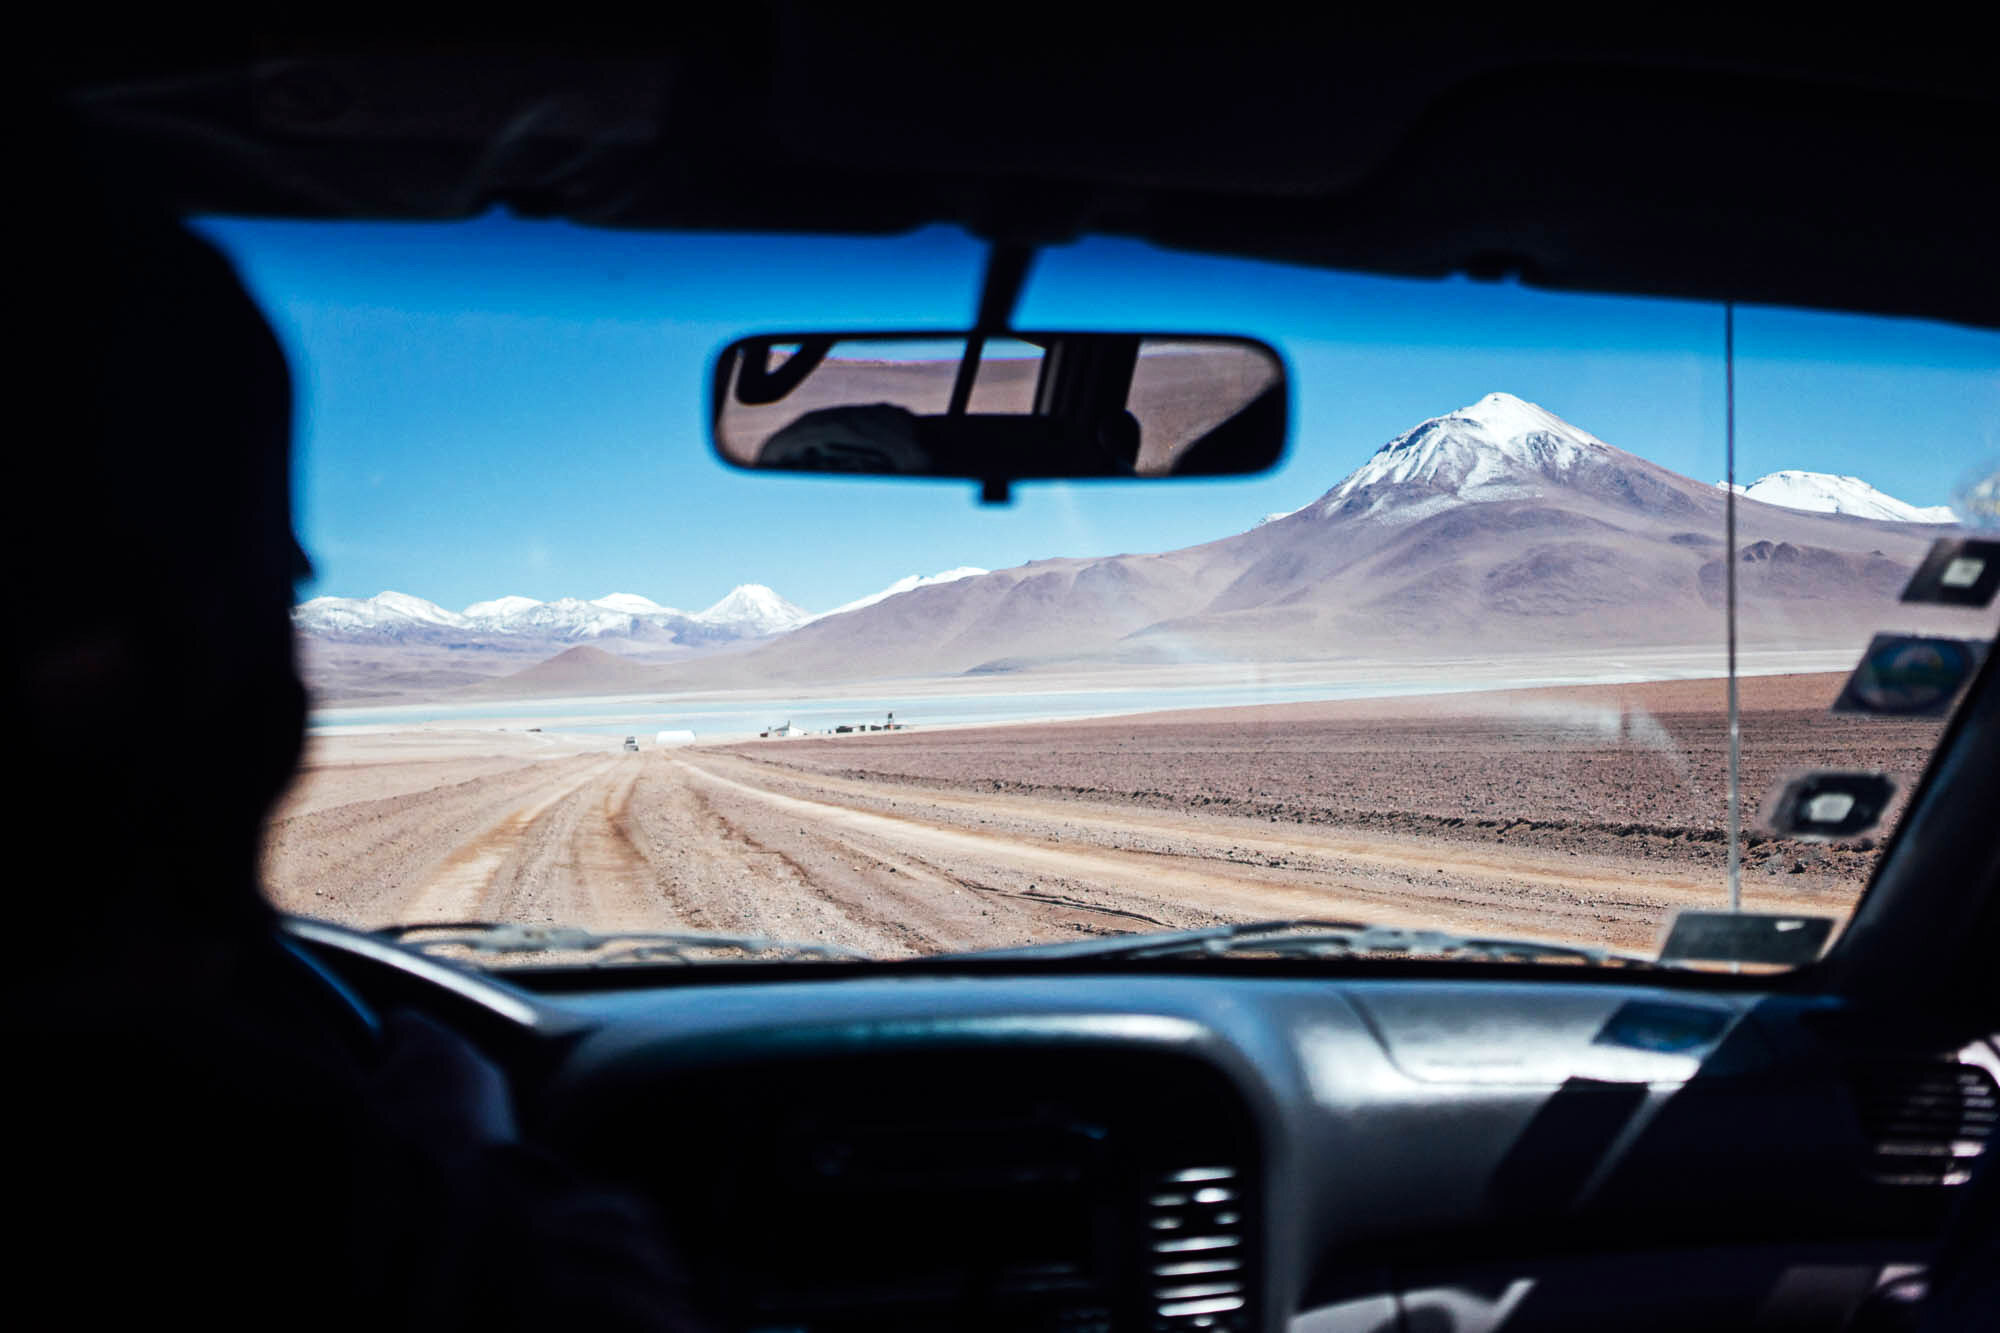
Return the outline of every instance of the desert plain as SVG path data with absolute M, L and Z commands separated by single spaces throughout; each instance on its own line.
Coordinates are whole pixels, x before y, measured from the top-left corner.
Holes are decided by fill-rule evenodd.
M 414 921 L 509 920 L 624 930 L 695 930 L 834 944 L 885 958 L 1269 918 L 1334 918 L 1536 938 L 1650 953 L 1674 909 L 1726 903 L 1727 736 L 1724 682 L 1710 679 L 1181 711 L 1085 720 L 621 749 L 618 736 L 445 729 L 315 735 L 299 778 L 269 823 L 264 865 L 271 898 L 283 909 L 369 928 Z M 1830 715 L 1840 675 L 1814 672 L 1742 680 L 1745 907 L 1845 917 L 1865 885 L 1887 830 L 1940 735 L 1941 723 Z M 1899 780 L 1898 807 L 1876 836 L 1829 846 L 1770 839 L 1754 829 L 1761 804 L 1785 774 L 1817 767 L 1880 770 Z

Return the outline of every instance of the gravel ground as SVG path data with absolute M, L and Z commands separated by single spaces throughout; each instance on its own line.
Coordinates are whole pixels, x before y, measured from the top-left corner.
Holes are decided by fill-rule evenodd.
M 1339 917 L 1650 949 L 1672 910 L 1722 902 L 1725 731 L 1714 681 L 1155 715 L 1110 721 L 863 735 L 622 754 L 586 738 L 414 734 L 325 740 L 270 826 L 265 864 L 270 893 L 282 907 L 361 925 L 472 918 L 726 932 L 833 943 L 885 957 L 1272 917 Z M 1935 741 L 1937 725 L 1828 717 L 1832 677 L 1794 677 L 1745 682 L 1745 790 L 1761 794 L 1784 770 L 1836 764 L 1914 775 Z M 1875 857 L 1872 843 L 1826 849 L 1753 838 L 1744 885 L 1747 906 L 1845 914 Z
M 810 739 L 739 747 L 739 752 L 780 768 L 935 790 L 1010 793 L 1491 845 L 1604 854 L 1710 872 L 1726 860 L 1727 750 L 1725 686 L 1716 680 L 1204 711 L 1042 726 Z M 1870 873 L 1884 831 L 1832 847 L 1769 838 L 1754 828 L 1764 801 L 1791 772 L 1832 767 L 1888 772 L 1908 791 L 1936 744 L 1942 723 L 1832 715 L 1827 710 L 1844 677 L 1813 673 L 1742 681 L 1742 765 L 1747 869 L 1755 874 L 1801 874 L 1857 891 Z

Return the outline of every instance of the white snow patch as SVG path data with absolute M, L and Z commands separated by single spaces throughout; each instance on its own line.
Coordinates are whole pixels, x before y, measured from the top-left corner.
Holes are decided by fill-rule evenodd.
M 407 594 L 391 591 L 384 591 L 368 601 L 385 610 L 420 622 L 452 627 L 462 627 L 466 622 L 464 617 L 427 600 Z
M 1459 496 L 1439 495 L 1412 502 L 1394 505 L 1384 498 L 1375 498 L 1366 514 L 1370 516 L 1379 516 L 1394 524 L 1409 524 L 1453 508 L 1461 503 Z
M 366 599 L 325 596 L 311 599 L 295 608 L 293 613 L 295 624 L 309 632 L 405 630 L 415 626 L 462 628 L 468 623 L 464 618 L 424 599 L 393 591 L 386 591 Z
M 628 593 L 612 593 L 593 600 L 591 604 L 604 609 L 631 615 L 679 615 L 684 614 L 641 595 Z
M 542 604 L 538 599 L 514 595 L 478 602 L 466 607 L 461 614 L 468 620 L 497 620 L 520 614 Z
M 396 639 L 433 637 L 438 629 L 561 643 L 620 636 L 659 642 L 683 632 L 691 621 L 724 632 L 723 637 L 755 637 L 793 628 L 812 617 L 763 585 L 742 585 L 702 614 L 692 616 L 637 594 L 615 593 L 590 601 L 570 597 L 544 601 L 522 596 L 506 596 L 474 603 L 458 614 L 423 599 L 391 590 L 367 598 L 315 597 L 293 609 L 294 623 L 301 632 L 332 637 L 386 635 Z
M 762 635 L 794 628 L 812 618 L 810 613 L 786 600 L 766 585 L 746 584 L 737 587 L 716 603 L 691 618 L 705 623 L 746 629 Z
M 1507 393 L 1495 392 L 1462 409 L 1424 422 L 1386 444 L 1330 493 L 1319 512 L 1329 514 L 1339 501 L 1366 487 L 1387 484 L 1423 484 L 1450 491 L 1462 500 L 1498 499 L 1535 494 L 1534 479 L 1561 479 L 1594 456 L 1608 454 L 1610 446 L 1545 409 Z
M 987 574 L 988 570 L 975 567 L 958 567 L 931 575 L 908 575 L 873 593 L 812 616 L 809 620 L 821 620 L 870 606 L 892 597 L 919 587 L 938 585 Z
M 538 603 L 489 623 L 509 633 L 535 633 L 563 639 L 596 638 L 628 632 L 633 628 L 634 617 L 575 598 L 563 598 L 552 601 Z
M 1797 470 L 1773 472 L 1750 484 L 1735 486 L 1737 493 L 1760 502 L 1803 511 L 1842 514 L 1885 521 L 1938 525 L 1957 523 L 1957 516 L 1950 506 L 1917 507 L 1887 494 L 1858 477 Z

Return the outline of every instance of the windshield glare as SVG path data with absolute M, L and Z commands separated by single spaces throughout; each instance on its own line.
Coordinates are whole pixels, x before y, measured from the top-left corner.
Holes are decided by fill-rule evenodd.
M 703 438 L 711 356 L 759 328 L 953 327 L 970 308 L 981 251 L 955 230 L 876 240 L 609 234 L 497 216 L 451 227 L 204 222 L 238 264 L 284 337 L 298 380 L 298 525 L 317 572 L 293 617 L 313 708 L 304 768 L 266 830 L 267 891 L 282 909 L 371 929 L 436 922 L 503 924 L 502 936 L 445 932 L 475 964 L 927 956 L 1276 920 L 1342 922 L 1653 956 L 1677 911 L 1742 908 L 1845 921 L 1996 624 L 1973 539 L 1993 536 L 2000 457 L 2000 335 L 1921 323 L 1755 309 L 1734 311 L 1734 459 L 1721 308 L 1480 284 L 1387 280 L 1082 242 L 1038 261 L 1018 327 L 1208 329 L 1266 340 L 1293 374 L 1292 445 L 1278 470 L 1250 481 L 1020 485 L 1001 507 L 956 484 L 765 477 L 722 467 Z M 1732 800 L 1727 606 L 1737 609 L 1738 780 Z M 1881 775 L 1887 806 L 1854 814 L 1839 775 Z

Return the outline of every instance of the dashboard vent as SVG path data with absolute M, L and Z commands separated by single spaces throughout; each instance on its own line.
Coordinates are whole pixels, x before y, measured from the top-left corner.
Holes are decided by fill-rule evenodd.
M 1993 1140 L 2000 1117 L 2000 1094 L 1991 1075 L 1978 1066 L 1958 1063 L 1911 1063 L 1879 1065 L 1862 1071 L 1854 1083 L 1858 1111 L 1870 1144 L 1869 1175 L 1874 1182 L 1887 1185 L 1950 1186 L 1965 1183 L 1978 1156 Z
M 1252 1218 L 1241 1171 L 1232 1165 L 1196 1165 L 1156 1175 L 1143 1210 L 1153 1330 L 1194 1329 L 1235 1330 L 1250 1328 L 1249 1307 L 1252 1276 L 1249 1270 L 1247 1236 Z

